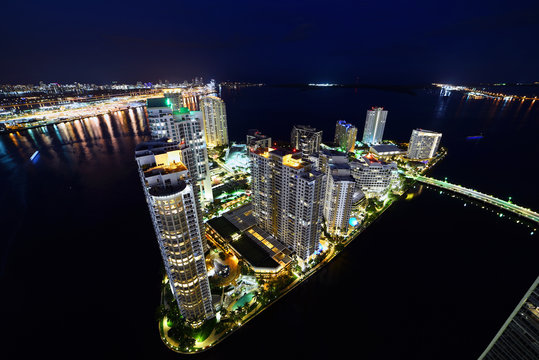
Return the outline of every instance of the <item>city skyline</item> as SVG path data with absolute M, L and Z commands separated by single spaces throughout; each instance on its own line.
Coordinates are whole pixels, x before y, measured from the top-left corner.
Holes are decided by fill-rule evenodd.
M 113 357 L 150 359 L 264 357 L 336 358 L 439 360 L 539 360 L 539 281 L 535 249 L 539 232 L 539 198 L 536 194 L 539 121 L 539 47 L 535 46 L 539 20 L 538 1 L 481 0 L 444 2 L 271 1 L 201 2 L 73 2 L 53 0 L 46 2 L 6 3 L 3 7 L 0 94 L 0 259 L 2 354 L 7 360 L 46 357 L 61 359 Z M 511 175 L 500 178 L 500 164 L 511 163 Z
M 212 336 L 206 343 L 199 330 L 216 323 L 217 329 L 228 328 L 234 331 L 251 319 L 255 324 L 264 319 L 256 314 L 281 293 L 272 291 L 288 284 L 294 288 L 302 284 L 294 294 L 301 293 L 308 280 L 321 279 L 317 271 L 339 253 L 346 257 L 356 246 L 342 249 L 342 245 L 350 243 L 361 232 L 360 239 L 366 239 L 368 235 L 362 231 L 384 211 L 396 199 L 413 196 L 415 190 L 402 194 L 408 188 L 403 178 L 403 174 L 423 183 L 470 197 L 476 193 L 440 179 L 419 176 L 423 171 L 439 162 L 444 166 L 447 152 L 445 148 L 439 148 L 435 159 L 409 159 L 405 150 L 410 144 L 394 142 L 394 133 L 385 137 L 382 145 L 369 146 L 357 141 L 353 150 L 345 154 L 336 149 L 331 142 L 321 142 L 319 151 L 303 156 L 289 141 L 295 118 L 290 115 L 286 128 L 280 129 L 260 119 L 238 123 L 238 112 L 227 113 L 232 139 L 246 139 L 249 145 L 231 144 L 229 149 L 217 147 L 207 149 L 212 181 L 213 202 L 200 203 L 206 221 L 204 226 L 192 219 L 190 226 L 207 229 L 199 244 L 197 269 L 205 267 L 210 284 L 211 304 L 216 315 L 200 325 L 199 321 L 192 322 L 194 336 L 182 328 L 172 304 L 172 297 L 166 298 L 170 288 L 170 275 L 154 282 L 161 285 L 164 305 L 158 309 L 162 317 L 157 329 L 154 324 L 150 326 L 161 338 L 165 345 L 176 351 L 188 352 L 222 343 L 234 342 L 233 338 L 243 338 L 242 331 L 226 340 Z M 43 125 L 38 124 L 27 130 L 11 130 L 2 140 L 21 142 L 22 150 L 34 141 L 31 135 L 40 139 L 45 128 L 51 136 L 62 135 L 71 147 L 84 143 L 80 138 L 89 135 L 107 143 L 105 157 L 115 157 L 115 149 L 133 149 L 133 145 L 118 145 L 118 141 L 125 141 L 128 134 L 159 138 L 164 135 L 176 135 L 179 143 L 165 143 L 173 155 L 158 150 L 154 168 L 148 163 L 146 179 L 152 184 L 147 191 L 149 203 L 163 201 L 162 197 L 174 196 L 177 201 L 188 195 L 189 199 L 182 207 L 188 218 L 195 215 L 198 201 L 197 186 L 185 187 L 173 184 L 175 174 L 195 173 L 206 160 L 196 156 L 191 147 L 207 148 L 203 122 L 199 110 L 201 89 L 187 88 L 175 93 L 173 89 L 147 93 L 149 100 L 128 102 L 128 108 L 100 115 Z M 155 235 L 140 237 L 143 243 L 150 242 L 157 251 L 161 240 L 165 251 L 171 251 L 171 259 L 162 256 L 166 269 L 168 260 L 179 271 L 190 255 L 181 255 L 183 244 L 175 251 L 173 242 L 164 243 L 165 236 L 177 236 L 185 232 L 170 233 L 178 219 L 174 216 L 167 217 L 165 203 L 157 211 L 164 212 L 153 223 L 157 235 L 162 226 L 165 231 L 155 242 Z M 398 121 L 409 113 L 390 101 L 378 101 L 366 100 L 354 113 L 362 114 L 374 104 L 391 105 L 392 115 L 391 128 L 400 127 L 398 139 L 405 142 L 413 129 L 419 126 L 442 132 L 447 128 L 436 126 L 426 126 L 424 121 L 411 116 L 406 123 Z M 268 170 L 255 176 L 260 183 L 274 178 L 262 192 L 256 184 L 248 185 L 251 172 L 244 162 L 249 150 L 265 155 L 267 145 L 276 148 L 276 143 L 288 150 L 268 149 L 267 154 L 272 163 Z M 303 184 L 288 167 L 301 172 L 302 168 L 319 168 L 321 172 L 313 177 L 313 186 L 317 187 L 324 204 L 311 219 L 307 213 L 312 210 L 302 205 L 310 203 L 302 197 L 311 196 L 308 182 Z M 465 89 L 451 90 L 453 95 L 427 90 L 440 103 L 453 99 L 470 99 L 467 103 L 470 107 L 474 101 L 488 101 L 505 102 L 505 106 L 515 108 L 520 103 L 529 104 L 531 100 L 488 100 L 472 100 L 477 94 Z M 272 224 L 264 229 L 254 220 L 254 206 L 261 193 L 271 194 L 267 207 L 272 212 L 271 216 L 259 216 L 263 221 L 277 219 L 282 223 L 281 229 L 274 232 Z M 321 222 L 320 237 L 316 235 L 310 240 L 307 233 L 298 240 L 281 230 L 289 226 L 311 228 L 311 234 L 316 233 L 315 218 Z M 28 166 L 38 169 L 49 161 L 48 144 L 37 147 L 41 155 L 33 156 Z M 326 123 L 305 121 L 311 128 L 324 129 L 327 141 L 338 131 L 333 122 Z M 514 204 L 509 204 L 508 212 L 533 218 L 533 214 Z M 452 144 L 450 151 L 459 151 L 454 134 L 444 137 L 442 145 Z M 478 197 L 484 202 L 493 201 L 504 210 L 507 200 Z M 227 104 L 234 104 L 233 91 L 223 93 Z M 207 247 L 205 265 L 200 262 L 200 248 Z M 144 204 L 135 210 L 150 219 L 147 208 Z M 298 303 L 286 301 L 287 297 L 279 301 L 285 309 Z M 344 116 L 360 127 L 363 119 Z M 137 188 L 123 194 L 141 193 L 140 180 Z M 261 88 L 253 90 L 263 95 L 269 89 Z M 132 132 L 134 124 L 139 124 L 141 132 Z M 428 146 L 428 155 L 439 146 L 436 142 L 435 147 Z M 360 271 L 363 276 L 375 276 L 368 271 Z M 130 242 L 131 247 L 139 246 L 141 241 Z M 199 292 L 208 299 L 207 288 Z M 279 322 L 294 325 L 288 318 Z M 141 221 L 136 230 L 145 231 Z M 322 120 L 334 116 L 331 110 Z M 261 127 L 263 133 L 247 127 Z M 401 202 L 387 216 L 405 204 Z M 176 300 L 180 313 L 183 302 Z M 106 166 L 110 161 L 100 161 L 100 166 Z M 302 250 L 303 237 L 308 251 Z M 92 166 L 93 161 L 83 163 L 85 167 Z M 120 129 L 124 135 L 118 138 L 116 134 Z M 114 175 L 113 170 L 109 168 L 106 175 Z M 311 144 L 309 137 L 305 137 L 306 145 Z M 211 353 L 221 353 L 216 347 Z M 356 294 L 370 297 L 361 291 Z M 468 177 L 467 185 L 474 184 Z M 186 285 L 179 282 L 178 289 Z M 132 154 L 128 162 L 133 163 Z M 29 140 L 23 140 L 26 133 Z M 108 136 L 114 136 L 111 143 Z M 290 101 L 296 102 L 297 96 Z M 264 108 L 259 104 L 256 109 Z

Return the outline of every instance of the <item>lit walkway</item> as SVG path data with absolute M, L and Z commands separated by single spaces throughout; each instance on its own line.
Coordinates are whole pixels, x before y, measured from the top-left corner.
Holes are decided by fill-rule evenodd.
M 465 188 L 459 185 L 455 185 L 447 182 L 419 175 L 406 175 L 408 177 L 423 183 L 441 188 L 446 190 L 455 192 L 489 204 L 503 209 L 509 211 L 533 221 L 539 222 L 539 214 L 529 209 L 519 206 L 507 201 L 501 200 L 493 196 L 484 194 L 475 190 Z

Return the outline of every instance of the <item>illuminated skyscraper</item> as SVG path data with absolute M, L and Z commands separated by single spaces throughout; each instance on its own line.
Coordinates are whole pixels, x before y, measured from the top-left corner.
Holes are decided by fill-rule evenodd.
M 253 213 L 260 227 L 267 231 L 295 252 L 300 259 L 305 261 L 318 249 L 321 228 L 325 178 L 321 172 L 311 169 L 311 164 L 301 159 L 301 153 L 293 153 L 282 149 L 260 148 L 250 152 L 253 201 Z
M 136 148 L 135 155 L 144 191 L 150 212 L 154 228 L 172 292 L 178 304 L 182 316 L 193 326 L 201 325 L 205 320 L 212 318 L 214 314 L 203 248 L 204 233 L 201 224 L 201 214 L 196 193 L 196 186 L 189 176 L 189 172 L 181 160 L 181 153 L 177 142 L 154 141 L 139 144 Z
M 345 151 L 348 152 L 354 150 L 357 134 L 357 128 L 343 120 L 339 120 L 336 124 L 334 143 Z
M 182 146 L 184 152 L 193 152 L 189 157 L 192 161 L 186 162 L 192 177 L 201 183 L 202 187 L 202 192 L 206 201 L 213 201 L 213 196 L 211 188 L 211 181 L 202 112 L 198 111 L 189 111 L 189 109 L 184 107 L 177 109 L 173 106 L 173 100 L 169 97 L 147 99 L 147 108 L 151 134 L 153 139 L 160 139 L 166 137 L 174 141 L 181 142 Z
M 484 352 L 480 355 L 479 360 L 535 360 L 539 359 L 539 276 L 534 283 L 517 306 Z
M 213 201 L 213 195 L 211 185 L 211 181 L 206 143 L 202 115 L 201 111 L 190 111 L 186 108 L 181 108 L 178 110 L 174 110 L 173 115 L 177 130 L 178 137 L 180 142 L 187 145 L 193 154 L 194 163 L 197 167 L 194 169 L 189 169 L 193 177 L 202 183 L 203 196 L 206 201 Z
M 419 160 L 429 159 L 435 156 L 438 149 L 442 135 L 441 133 L 437 133 L 432 131 L 420 129 L 414 129 L 411 136 L 407 154 L 408 159 Z
M 326 224 L 326 228 L 329 233 L 333 235 L 346 235 L 348 230 L 353 201 L 353 197 L 355 189 L 355 181 L 351 174 L 350 167 L 347 162 L 329 164 L 327 168 L 325 198 L 323 212 Z
M 157 139 L 167 137 L 174 141 L 178 141 L 179 139 L 177 131 L 175 126 L 172 111 L 173 113 L 173 108 L 171 100 L 168 98 L 162 97 L 164 98 L 151 98 L 147 99 L 147 109 L 149 125 L 152 138 Z
M 383 109 L 383 107 L 372 107 L 372 110 L 368 110 L 367 112 L 364 130 L 362 142 L 369 145 L 378 144 L 382 143 L 383 134 L 385 126 L 388 111 Z
M 224 101 L 220 98 L 216 96 L 206 96 L 201 98 L 200 105 L 203 117 L 206 142 L 208 147 L 212 147 L 226 145 L 229 143 L 228 139 L 227 120 L 226 109 Z
M 318 130 L 307 125 L 294 125 L 292 129 L 291 136 L 291 145 L 302 153 L 305 158 L 312 154 L 319 152 L 322 139 L 322 130 Z

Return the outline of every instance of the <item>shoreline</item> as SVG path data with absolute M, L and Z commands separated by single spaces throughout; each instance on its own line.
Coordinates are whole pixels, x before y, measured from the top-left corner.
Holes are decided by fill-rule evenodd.
M 180 350 L 168 342 L 164 333 L 163 326 L 163 322 L 166 316 L 162 317 L 158 322 L 158 327 L 161 340 L 169 349 L 179 354 L 192 355 L 201 353 L 206 351 L 212 349 L 233 334 L 243 326 L 281 299 L 291 291 L 324 268 L 328 264 L 341 253 L 362 233 L 371 225 L 378 220 L 381 215 L 395 203 L 403 197 L 414 185 L 418 181 L 412 180 L 401 193 L 386 205 L 377 213 L 374 218 L 368 220 L 368 223 L 363 226 L 358 227 L 357 230 L 349 235 L 348 239 L 342 240 L 337 243 L 331 245 L 328 249 L 328 254 L 322 260 L 309 270 L 304 275 L 297 278 L 280 292 L 278 296 L 266 305 L 255 308 L 253 313 L 246 318 L 241 320 L 240 326 L 231 328 L 220 334 L 220 336 L 210 344 L 200 348 L 195 348 L 196 350 L 188 352 Z M 431 165 L 419 172 L 422 176 L 447 155 L 447 150 L 444 148 L 440 148 L 440 154 L 433 159 Z M 337 252 L 335 248 L 337 244 L 343 245 L 342 249 Z M 213 330 L 208 337 L 209 339 L 213 334 Z
M 115 111 L 111 110 L 97 114 L 93 115 L 83 116 L 78 116 L 70 118 L 64 119 L 65 118 L 60 119 L 50 120 L 45 123 L 42 123 L 29 126 L 25 126 L 20 128 L 7 128 L 4 130 L 0 131 L 0 134 L 7 134 L 16 133 L 22 131 L 29 130 L 42 127 L 64 123 L 87 119 L 88 118 L 100 116 L 105 115 L 110 115 L 115 112 L 122 111 L 127 111 L 131 109 L 136 109 L 140 107 L 145 107 L 145 104 L 141 104 L 138 106 L 128 106 L 116 109 Z M 40 121 L 45 121 L 43 120 L 37 120 Z

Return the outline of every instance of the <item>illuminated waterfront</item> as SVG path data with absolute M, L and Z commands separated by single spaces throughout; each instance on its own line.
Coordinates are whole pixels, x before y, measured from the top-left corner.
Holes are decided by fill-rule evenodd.
M 423 189 L 422 193 L 411 201 L 398 202 L 329 265 L 217 347 L 215 351 L 202 354 L 200 358 L 230 356 L 240 347 L 249 352 L 267 345 L 267 339 L 277 343 L 289 342 L 292 332 L 298 353 L 345 355 L 349 346 L 337 346 L 354 333 L 363 357 L 377 359 L 408 355 L 412 358 L 467 358 L 466 351 L 482 351 L 532 280 L 533 254 L 521 252 L 535 240 L 526 227 L 476 207 L 463 207 L 463 200 L 444 197 L 435 192 Z M 152 313 L 159 301 L 160 259 L 132 157 L 132 146 L 142 139 L 144 122 L 142 113 L 118 114 L 2 136 L 0 144 L 2 179 L 12 191 L 1 196 L 14 207 L 3 226 L 13 230 L 3 263 L 7 289 L 21 295 L 8 304 L 22 313 L 28 304 L 29 291 L 59 294 L 41 301 L 47 311 L 33 316 L 33 326 L 47 326 L 57 330 L 71 327 L 74 321 L 87 324 L 63 335 L 75 345 L 80 337 L 100 345 L 87 351 L 97 355 L 101 346 L 109 345 L 118 356 L 144 353 L 177 358 L 160 343 Z M 233 98 L 224 98 L 229 105 L 230 133 L 241 142 L 246 126 L 260 128 L 284 139 L 299 114 L 307 119 L 315 112 L 312 124 L 321 128 L 331 136 L 334 117 L 338 116 L 357 124 L 363 122 L 363 108 L 382 99 L 390 112 L 387 138 L 407 140 L 409 125 L 430 127 L 417 121 L 436 123 L 444 133 L 443 143 L 450 153 L 432 172 L 433 177 L 443 178 L 500 196 L 512 196 L 515 202 L 537 210 L 532 179 L 522 176 L 506 180 L 510 187 L 473 174 L 494 172 L 492 165 L 511 160 L 515 167 L 526 165 L 528 160 L 516 158 L 500 145 L 503 138 L 521 137 L 524 150 L 530 151 L 529 138 L 536 126 L 536 110 L 532 108 L 529 114 L 499 107 L 490 102 L 470 103 L 456 97 L 441 99 L 434 95 L 420 94 L 417 98 L 401 95 L 367 92 L 356 95 L 352 92 L 305 94 L 281 90 L 272 111 L 256 119 L 245 108 L 264 109 L 269 89 L 252 89 Z M 28 290 L 18 277 L 37 268 L 42 269 L 32 288 Z M 27 323 L 12 321 L 10 314 L 4 314 L 17 339 L 19 334 L 27 334 Z M 305 329 L 330 328 L 316 345 L 312 346 L 313 333 Z M 34 342 L 51 352 L 54 345 L 44 334 L 45 338 Z M 464 140 L 466 136 L 481 132 L 486 136 L 480 142 Z M 472 300 L 485 298 L 491 299 L 481 305 L 483 311 L 478 314 Z M 142 289 L 139 296 L 125 296 L 128 288 Z M 41 155 L 35 162 L 28 161 L 35 149 L 40 149 Z M 459 225 L 471 220 L 475 224 L 464 232 Z M 447 343 L 455 344 L 450 351 L 439 352 Z M 314 100 L 321 106 L 317 110 L 309 107 Z M 354 103 L 354 109 L 346 108 L 339 103 Z M 346 331 L 351 322 L 355 324 L 354 332 Z M 469 122 L 480 118 L 483 126 Z M 507 123 L 518 125 L 508 129 L 502 126 Z M 69 273 L 68 268 L 80 269 L 78 273 Z M 498 266 L 509 261 L 512 268 Z M 120 346 L 137 343 L 137 348 Z M 390 335 L 387 324 L 394 326 Z M 48 259 L 58 259 L 51 265 Z

